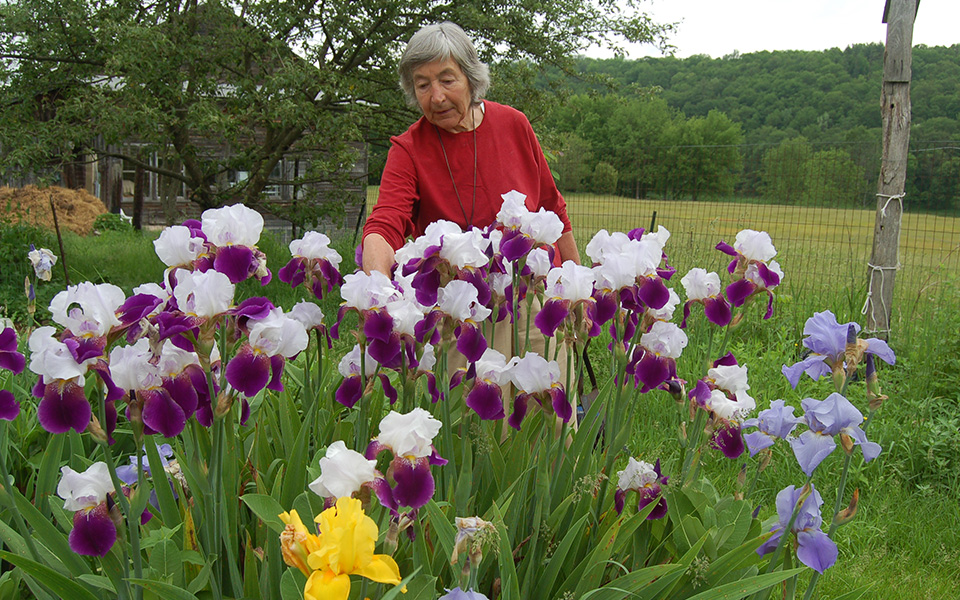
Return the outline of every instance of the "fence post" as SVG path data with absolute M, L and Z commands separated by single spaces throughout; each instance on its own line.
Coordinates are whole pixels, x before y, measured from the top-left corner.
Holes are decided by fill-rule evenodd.
M 883 20 L 888 25 L 885 51 L 881 103 L 883 127 L 883 145 L 877 197 L 877 207 L 871 260 L 868 264 L 868 292 L 863 311 L 866 316 L 866 330 L 887 338 L 890 334 L 895 276 L 899 265 L 899 242 L 906 174 L 911 118 L 910 90 L 913 24 L 916 16 L 917 0 L 887 0 Z

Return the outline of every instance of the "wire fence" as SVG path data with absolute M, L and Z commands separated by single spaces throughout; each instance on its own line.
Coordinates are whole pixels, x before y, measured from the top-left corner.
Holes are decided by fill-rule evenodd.
M 714 249 L 721 239 L 732 243 L 738 231 L 748 228 L 770 232 L 778 251 L 777 259 L 786 273 L 780 292 L 783 299 L 815 306 L 820 299 L 840 317 L 863 322 L 862 309 L 867 296 L 868 267 L 873 245 L 881 151 L 879 144 L 816 144 L 789 142 L 781 144 L 728 147 L 695 146 L 646 148 L 635 157 L 623 157 L 612 176 L 610 168 L 579 164 L 567 156 L 555 170 L 581 250 L 598 230 L 618 231 L 663 226 L 672 233 L 667 253 L 680 275 L 696 265 L 715 271 L 725 266 L 727 257 Z M 894 335 L 909 325 L 916 316 L 943 303 L 960 305 L 960 142 L 913 143 L 910 150 L 892 321 Z M 376 187 L 368 195 L 368 210 L 376 200 Z M 720 168 L 710 160 L 713 156 L 725 157 Z

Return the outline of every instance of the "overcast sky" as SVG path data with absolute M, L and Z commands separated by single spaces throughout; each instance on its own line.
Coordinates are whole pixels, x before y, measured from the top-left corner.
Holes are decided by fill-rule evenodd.
M 658 22 L 678 22 L 677 31 L 669 40 L 676 48 L 675 57 L 684 58 L 696 54 L 705 54 L 715 58 L 738 51 L 742 54 L 764 50 L 821 50 L 836 47 L 841 49 L 856 43 L 885 42 L 887 26 L 882 23 L 884 0 L 701 0 L 648 0 L 640 6 Z M 960 0 L 921 0 L 914 28 L 913 43 L 931 46 L 948 46 L 960 43 Z M 627 58 L 662 55 L 654 48 L 650 45 L 629 48 Z M 607 57 L 610 53 L 590 50 L 588 56 Z

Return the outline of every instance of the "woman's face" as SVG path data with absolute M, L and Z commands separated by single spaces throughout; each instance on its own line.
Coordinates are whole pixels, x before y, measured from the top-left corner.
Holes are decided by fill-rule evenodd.
M 469 82 L 456 61 L 450 58 L 440 61 L 435 61 L 421 65 L 413 70 L 413 81 L 416 97 L 422 111 L 427 120 L 438 127 L 454 133 L 470 130 L 474 125 L 470 117 L 471 93 Z

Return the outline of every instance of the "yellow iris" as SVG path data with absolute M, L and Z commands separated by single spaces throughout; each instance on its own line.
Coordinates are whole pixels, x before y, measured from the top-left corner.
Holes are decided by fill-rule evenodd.
M 391 556 L 374 554 L 378 531 L 376 523 L 363 513 L 360 500 L 342 496 L 334 506 L 318 515 L 315 520 L 319 524 L 320 536 L 310 535 L 293 510 L 280 516 L 287 525 L 287 530 L 281 536 L 284 558 L 287 564 L 300 568 L 309 576 L 304 591 L 304 600 L 347 600 L 350 590 L 350 574 L 359 575 L 380 583 L 399 584 L 401 580 L 398 566 Z M 299 559 L 305 555 L 307 569 L 303 568 Z

